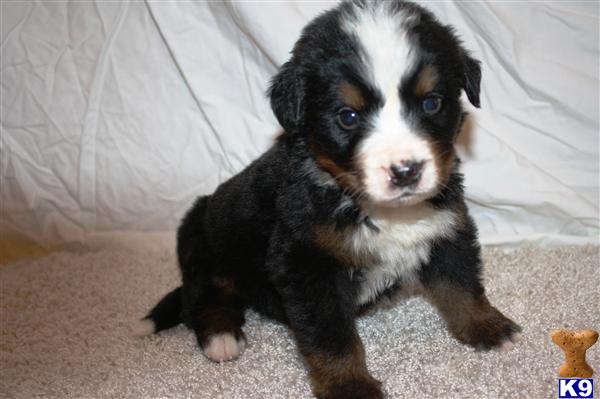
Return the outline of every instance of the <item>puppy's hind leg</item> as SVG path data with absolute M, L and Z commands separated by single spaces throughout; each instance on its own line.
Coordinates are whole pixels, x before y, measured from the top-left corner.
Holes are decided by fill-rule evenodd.
M 245 324 L 244 306 L 232 279 L 225 277 L 214 276 L 199 285 L 184 286 L 184 300 L 186 304 L 184 314 L 186 324 L 195 332 L 198 343 L 207 357 L 212 360 L 218 362 L 233 360 L 239 356 L 245 347 L 245 338 L 241 327 Z
M 195 332 L 198 343 L 207 357 L 217 362 L 231 360 L 239 356 L 245 344 L 244 336 L 241 328 L 245 321 L 244 316 L 244 305 L 233 279 L 225 273 L 219 273 L 214 266 L 219 262 L 212 253 L 205 237 L 207 227 L 205 217 L 209 197 L 200 197 L 186 215 L 178 231 L 177 240 L 177 252 L 183 280 L 182 290 L 183 318 L 185 324 Z

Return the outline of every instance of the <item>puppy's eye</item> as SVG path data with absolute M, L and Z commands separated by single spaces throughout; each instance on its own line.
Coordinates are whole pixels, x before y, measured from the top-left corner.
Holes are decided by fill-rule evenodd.
M 357 112 L 350 108 L 345 107 L 347 108 L 343 108 L 338 112 L 337 119 L 338 124 L 343 128 L 347 130 L 351 130 L 356 128 L 359 124 L 359 116 Z
M 433 115 L 437 114 L 440 110 L 442 106 L 442 98 L 438 96 L 432 95 L 430 95 L 423 100 L 422 104 L 422 108 L 425 113 L 426 114 L 430 116 Z

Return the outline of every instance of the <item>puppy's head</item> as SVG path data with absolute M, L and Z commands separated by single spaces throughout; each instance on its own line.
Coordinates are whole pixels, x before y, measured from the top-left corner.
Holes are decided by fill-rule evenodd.
M 480 66 L 478 62 L 470 57 L 450 28 L 439 23 L 432 14 L 417 5 L 401 1 L 355 1 L 346 2 L 313 20 L 304 30 L 293 51 L 292 56 L 273 80 L 269 93 L 273 110 L 280 123 L 289 135 L 306 143 L 318 165 L 330 174 L 346 189 L 376 204 L 391 206 L 416 203 L 435 196 L 448 180 L 455 161 L 454 141 L 463 117 L 460 101 L 461 91 L 465 91 L 470 102 L 479 107 Z

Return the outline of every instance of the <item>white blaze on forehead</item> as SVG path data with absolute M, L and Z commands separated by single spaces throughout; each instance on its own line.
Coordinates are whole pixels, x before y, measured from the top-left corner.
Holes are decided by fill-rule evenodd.
M 364 175 L 364 182 L 368 193 L 376 199 L 388 200 L 397 195 L 389 186 L 387 169 L 393 164 L 399 164 L 403 161 L 430 161 L 433 157 L 430 144 L 412 130 L 410 124 L 403 116 L 403 104 L 400 97 L 400 86 L 403 79 L 416 72 L 417 50 L 410 40 L 405 27 L 414 16 L 403 12 L 391 14 L 385 2 L 366 9 L 357 9 L 355 18 L 348 20 L 344 25 L 345 30 L 359 41 L 360 45 L 365 77 L 383 96 L 383 106 L 372 118 L 372 129 L 358 148 L 357 158 Z M 426 162 L 421 181 L 417 189 L 422 192 L 430 191 L 437 183 L 436 173 L 432 162 Z
M 403 26 L 409 16 L 401 12 L 391 15 L 387 8 L 385 3 L 380 3 L 377 7 L 356 10 L 356 17 L 345 22 L 344 27 L 347 33 L 357 38 L 362 50 L 361 54 L 367 77 L 375 87 L 379 89 L 386 101 L 394 98 L 398 99 L 398 89 L 402 76 L 411 69 L 411 59 L 414 52 Z

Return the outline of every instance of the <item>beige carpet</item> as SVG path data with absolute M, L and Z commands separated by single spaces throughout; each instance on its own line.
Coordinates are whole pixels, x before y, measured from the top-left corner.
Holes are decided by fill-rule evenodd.
M 88 254 L 56 253 L 45 258 L 0 266 L 0 397 L 144 398 L 157 397 L 182 398 L 309 398 L 310 394 L 305 373 L 286 328 L 249 313 L 245 329 L 249 345 L 238 361 L 218 365 L 207 360 L 196 347 L 193 335 L 182 326 L 152 337 L 136 339 L 129 336 L 129 322 L 143 315 L 161 296 L 179 282 L 174 256 L 167 252 L 157 254 L 102 251 Z M 529 248 L 506 254 L 495 250 L 485 250 L 487 288 L 492 302 L 524 326 L 524 340 L 510 353 L 476 353 L 451 339 L 433 309 L 420 298 L 411 298 L 390 310 L 380 311 L 359 321 L 359 331 L 365 343 L 370 371 L 383 382 L 389 398 L 516 398 L 556 398 L 556 371 L 562 360 L 562 352 L 549 341 L 548 331 L 555 328 L 600 328 L 600 263 L 598 246 L 549 250 Z M 588 350 L 589 363 L 600 373 L 600 343 Z

